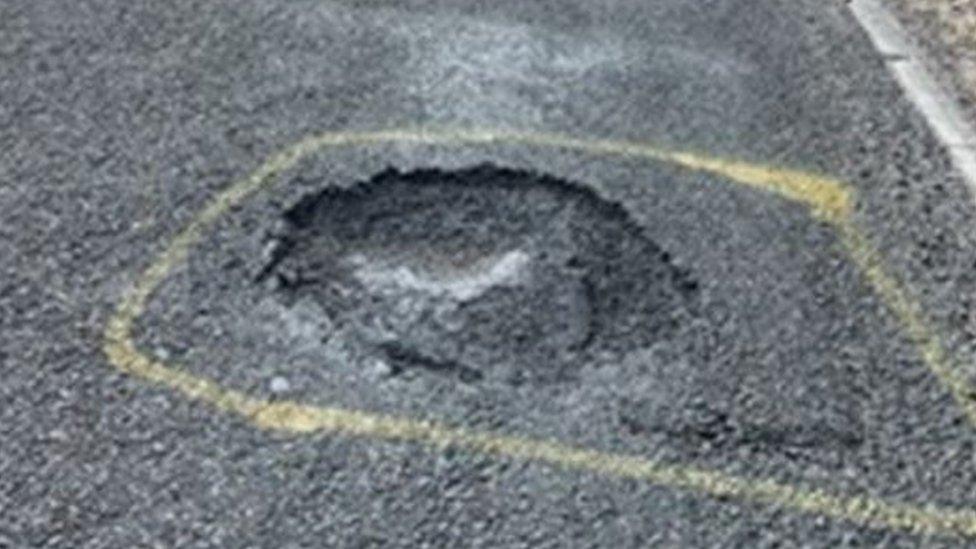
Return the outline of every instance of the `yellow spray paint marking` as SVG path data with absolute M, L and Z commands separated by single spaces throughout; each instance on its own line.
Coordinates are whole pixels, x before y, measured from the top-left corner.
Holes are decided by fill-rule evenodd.
M 515 144 L 565 149 L 587 154 L 624 156 L 670 163 L 692 170 L 706 172 L 804 204 L 817 217 L 832 224 L 865 277 L 903 325 L 927 366 L 954 398 L 971 421 L 976 425 L 976 395 L 961 375 L 954 371 L 938 338 L 929 330 L 917 305 L 912 302 L 896 280 L 885 273 L 881 259 L 851 219 L 851 194 L 841 182 L 811 174 L 656 148 L 639 143 L 604 140 L 586 140 L 557 135 L 503 131 L 426 129 L 327 133 L 305 139 L 269 159 L 256 172 L 217 195 L 213 202 L 170 243 L 121 301 L 106 327 L 104 350 L 112 364 L 124 373 L 167 386 L 193 399 L 204 401 L 225 412 L 241 415 L 259 428 L 297 434 L 320 432 L 424 444 L 434 447 L 452 446 L 490 455 L 541 462 L 562 468 L 646 481 L 658 485 L 700 492 L 715 497 L 728 497 L 846 520 L 865 525 L 906 531 L 918 534 L 976 537 L 976 511 L 888 502 L 870 497 L 833 495 L 819 489 L 726 474 L 719 471 L 657 462 L 639 457 L 602 452 L 551 441 L 458 428 L 437 423 L 332 407 L 321 407 L 292 402 L 273 402 L 256 398 L 150 358 L 138 350 L 132 338 L 133 324 L 143 313 L 150 296 L 174 268 L 186 260 L 189 250 L 220 215 L 275 181 L 275 177 L 308 155 L 332 147 L 399 142 L 442 145 Z

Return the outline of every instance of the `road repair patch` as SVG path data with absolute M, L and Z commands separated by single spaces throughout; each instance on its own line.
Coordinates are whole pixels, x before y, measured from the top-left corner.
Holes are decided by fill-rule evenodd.
M 877 337 L 876 344 L 915 345 L 924 378 L 884 383 L 940 384 L 961 417 L 976 418 L 972 389 L 959 377 L 917 307 L 884 268 L 881 260 L 852 219 L 852 195 L 842 183 L 815 175 L 627 143 L 514 132 L 406 130 L 365 133 L 329 133 L 307 139 L 271 158 L 248 178 L 228 188 L 166 247 L 121 301 L 105 332 L 105 352 L 118 369 L 242 417 L 260 428 L 292 433 L 328 433 L 455 448 L 621 478 L 922 534 L 976 536 L 976 512 L 901 500 L 884 479 L 898 468 L 876 457 L 904 442 L 860 407 L 879 376 L 843 368 L 844 343 Z M 266 252 L 252 272 L 237 268 L 249 255 L 218 261 L 235 281 L 222 281 L 217 268 L 195 267 L 196 249 L 233 210 L 237 216 L 257 191 L 267 189 L 316 153 L 388 145 L 461 150 L 505 146 L 562 151 L 600 163 L 633 163 L 642 176 L 612 190 L 595 190 L 582 181 L 492 153 L 465 167 L 443 167 L 434 153 L 424 168 L 367 171 L 339 185 L 312 184 L 297 199 L 280 207 L 273 227 L 256 239 Z M 187 345 L 174 367 L 168 351 L 153 356 L 142 350 L 175 298 L 166 287 L 185 277 L 189 294 L 209 284 L 232 286 L 249 295 L 224 316 L 259 314 L 243 323 L 239 355 L 220 346 L 235 336 L 215 331 L 215 345 Z M 690 207 L 726 192 L 724 201 L 705 204 L 699 225 L 676 228 L 663 206 L 653 210 L 609 197 L 646 182 L 651 173 Z M 250 366 L 271 376 L 266 387 L 242 386 L 219 376 L 231 361 L 262 360 L 262 351 L 273 345 L 300 350 L 281 363 Z M 787 264 L 772 288 L 735 287 L 721 269 L 763 269 L 775 263 Z M 847 306 L 870 307 L 874 299 L 884 304 L 875 326 L 834 330 Z M 324 403 L 307 397 L 295 380 L 316 377 L 338 388 Z M 777 348 L 758 348 L 748 336 L 756 326 L 783 331 Z M 770 292 L 779 292 L 800 318 L 787 318 L 763 307 Z M 863 484 L 850 480 L 842 490 L 820 471 L 850 471 L 862 466 Z M 383 390 L 423 404 L 407 413 L 383 403 Z M 776 469 L 750 470 L 749 451 L 773 456 Z M 740 216 L 743 234 L 733 234 L 711 221 L 722 216 Z M 538 418 L 516 413 L 525 398 L 537 399 Z M 874 403 L 896 415 L 903 402 Z M 674 184 L 689 175 L 705 179 L 685 186 Z M 204 313 L 188 306 L 187 325 Z M 838 291 L 833 276 L 858 292 Z M 298 375 L 303 360 L 310 370 L 307 378 Z

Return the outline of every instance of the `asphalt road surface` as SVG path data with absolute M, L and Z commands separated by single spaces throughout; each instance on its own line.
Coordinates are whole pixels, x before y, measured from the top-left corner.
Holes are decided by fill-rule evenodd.
M 380 2 L 280 1 L 6 0 L 0 14 L 0 547 L 895 547 L 976 545 L 976 232 L 976 202 L 841 1 L 800 0 Z

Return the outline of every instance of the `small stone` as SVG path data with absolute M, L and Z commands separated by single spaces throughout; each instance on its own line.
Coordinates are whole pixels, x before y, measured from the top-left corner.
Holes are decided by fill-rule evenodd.
M 291 388 L 290 383 L 285 377 L 277 376 L 272 378 L 270 382 L 270 389 L 272 393 L 279 394 L 288 392 Z
M 393 369 L 390 364 L 382 360 L 375 360 L 372 365 L 371 370 L 372 377 L 375 379 L 380 379 L 388 377 L 393 374 Z

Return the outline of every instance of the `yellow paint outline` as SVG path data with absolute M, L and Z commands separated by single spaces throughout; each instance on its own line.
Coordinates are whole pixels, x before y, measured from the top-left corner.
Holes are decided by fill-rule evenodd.
M 889 502 L 866 496 L 836 496 L 821 490 L 692 467 L 661 463 L 634 456 L 607 453 L 551 441 L 457 428 L 438 423 L 331 407 L 318 407 L 295 402 L 273 402 L 253 397 L 152 359 L 139 351 L 131 336 L 134 323 L 144 312 L 150 296 L 173 269 L 187 258 L 190 249 L 216 219 L 257 191 L 272 184 L 276 176 L 310 154 L 329 148 L 388 143 L 408 143 L 442 145 L 516 144 L 563 149 L 592 155 L 619 156 L 666 162 L 689 170 L 716 174 L 734 182 L 776 194 L 808 206 L 815 217 L 833 225 L 854 262 L 903 325 L 909 337 L 919 347 L 923 361 L 955 399 L 972 423 L 976 425 L 976 393 L 959 373 L 953 370 L 938 338 L 929 329 L 919 309 L 896 280 L 885 273 L 882 260 L 852 220 L 852 194 L 841 181 L 802 172 L 661 149 L 639 143 L 607 140 L 587 140 L 551 134 L 485 130 L 404 129 L 369 132 L 330 132 L 307 138 L 271 157 L 250 176 L 224 190 L 169 244 L 121 299 L 105 330 L 104 353 L 118 370 L 154 383 L 162 384 L 192 399 L 204 401 L 225 412 L 241 415 L 259 428 L 290 433 L 324 432 L 394 441 L 407 441 L 435 447 L 452 446 L 491 455 L 542 462 L 562 468 L 646 481 L 658 485 L 699 492 L 714 497 L 728 497 L 846 520 L 865 525 L 927 535 L 976 536 L 976 512 L 969 509 L 951 509 Z

